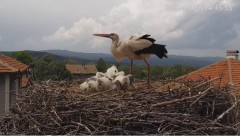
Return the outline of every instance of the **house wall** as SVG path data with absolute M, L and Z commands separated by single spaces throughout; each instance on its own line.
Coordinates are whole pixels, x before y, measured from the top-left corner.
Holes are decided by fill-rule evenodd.
M 15 104 L 16 100 L 16 95 L 21 87 L 21 82 L 20 78 L 17 78 L 15 74 L 0 74 L 0 120 L 2 115 L 3 116 L 6 111 L 8 111 L 11 106 Z
M 11 75 L 7 74 L 5 76 L 5 92 L 4 90 L 5 96 L 5 112 L 8 112 L 9 110 L 9 105 L 10 99 L 9 101 L 10 97 L 10 76 Z
M 14 76 L 16 75 L 12 75 L 10 78 L 10 95 L 9 93 L 10 97 L 10 102 L 9 100 L 10 107 L 15 104 L 16 100 L 16 96 L 18 89 L 18 81 L 19 79 Z
M 0 74 L 0 120 L 2 115 L 3 117 L 5 110 L 5 75 L 4 74 Z

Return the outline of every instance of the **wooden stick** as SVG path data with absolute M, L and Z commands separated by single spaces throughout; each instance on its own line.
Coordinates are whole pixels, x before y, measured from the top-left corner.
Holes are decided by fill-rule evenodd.
M 71 123 L 76 124 L 80 126 L 85 128 L 89 133 L 90 134 L 92 134 L 92 131 L 85 125 L 81 123 L 73 121 L 71 121 Z
M 216 123 L 217 122 L 221 119 L 228 113 L 233 109 L 234 109 L 239 101 L 236 101 L 230 108 L 225 111 L 213 121 Z
M 195 101 L 190 104 L 190 108 L 191 107 L 202 98 L 206 95 L 208 91 L 212 89 L 214 87 L 209 87 L 208 89 L 203 92 L 203 93 L 200 94 L 199 93 L 200 97 L 198 97 Z
M 158 107 L 169 104 L 183 101 L 196 98 L 202 95 L 200 94 L 198 95 L 194 95 L 196 96 L 189 97 L 178 99 L 173 100 L 171 101 L 167 101 L 159 103 L 158 103 L 151 105 L 151 109 L 157 107 Z M 214 87 L 209 87 L 208 89 L 203 92 L 203 94 L 204 94 L 213 88 Z
M 217 78 L 214 78 L 205 82 L 203 82 L 203 83 L 196 86 L 195 88 L 197 88 L 207 83 L 213 82 L 214 81 L 220 79 L 220 77 L 215 77 Z

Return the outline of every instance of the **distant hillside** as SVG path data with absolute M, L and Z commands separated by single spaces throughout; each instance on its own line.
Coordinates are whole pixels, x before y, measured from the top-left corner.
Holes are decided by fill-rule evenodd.
M 197 66 L 201 67 L 209 65 L 222 59 L 224 58 L 218 57 L 200 57 L 184 56 L 168 55 L 169 58 L 165 59 L 160 59 L 153 55 L 152 56 L 149 60 L 149 63 L 153 65 L 174 65 L 179 64 L 188 65 Z M 74 58 L 90 60 L 95 60 L 95 61 L 100 58 L 103 58 L 106 62 L 110 63 L 114 63 L 116 62 L 112 55 L 110 54 L 96 53 L 92 53 L 74 52 L 66 50 L 44 50 L 44 52 L 46 52 L 60 56 L 70 57 Z M 128 59 L 125 59 L 119 63 L 123 64 L 129 64 L 129 60 Z M 142 65 L 145 62 L 141 61 L 134 61 L 134 64 Z
M 27 54 L 28 53 L 35 58 L 40 58 L 44 56 L 45 55 L 50 54 L 53 56 L 53 60 L 58 61 L 74 60 L 78 62 L 79 63 L 92 63 L 96 62 L 99 58 L 103 58 L 107 63 L 112 63 L 112 64 L 116 63 L 116 61 L 111 54 L 95 53 L 71 52 L 73 51 L 63 50 L 50 50 L 38 51 L 34 51 L 26 50 Z M 184 65 L 188 65 L 202 67 L 212 64 L 224 58 L 219 57 L 200 57 L 184 56 L 168 55 L 169 58 L 160 59 L 153 55 L 152 55 L 150 59 L 147 61 L 152 65 L 167 65 L 165 66 L 180 64 Z M 140 65 L 144 65 L 144 61 L 134 61 L 134 64 Z M 119 63 L 121 64 L 129 64 L 129 60 L 128 59 L 124 59 L 124 60 Z M 0 52 L 1 53 L 8 55 L 13 52 Z
M 81 58 L 75 57 L 68 57 L 59 55 L 53 54 L 47 52 L 41 51 L 37 51 L 25 50 L 25 52 L 26 52 L 32 56 L 34 58 L 41 58 L 45 55 L 52 55 L 53 60 L 56 61 L 61 61 L 74 60 L 80 63 L 87 63 L 92 62 L 92 63 L 96 61 L 92 60 L 84 59 Z M 0 52 L 0 53 L 10 56 L 10 54 L 14 52 L 15 51 L 11 51 L 7 52 L 5 51 L 3 52 L 4 51 Z
M 78 58 L 90 60 L 96 60 L 100 58 L 108 58 L 108 57 L 112 58 L 113 61 L 114 59 L 110 54 L 96 53 L 90 53 L 78 52 L 74 52 L 66 50 L 43 50 L 43 52 L 45 52 L 61 56 L 76 58 Z

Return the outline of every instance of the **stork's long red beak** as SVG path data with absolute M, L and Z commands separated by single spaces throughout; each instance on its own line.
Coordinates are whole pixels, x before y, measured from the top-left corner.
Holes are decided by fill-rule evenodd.
M 110 36 L 110 34 L 92 34 L 95 36 L 105 37 L 109 38 Z

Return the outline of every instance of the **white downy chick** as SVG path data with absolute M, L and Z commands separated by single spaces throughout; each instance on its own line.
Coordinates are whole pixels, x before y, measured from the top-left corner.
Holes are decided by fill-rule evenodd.
M 117 68 L 114 64 L 112 67 L 108 68 L 105 74 L 107 75 L 107 77 L 111 78 L 109 79 L 114 79 L 115 74 L 118 73 L 118 69 Z
M 120 75 L 116 77 L 114 81 L 119 81 L 121 84 L 121 89 L 123 90 L 127 90 L 130 85 L 130 81 L 128 77 L 126 76 L 124 76 Z
M 80 85 L 80 90 L 83 91 L 88 91 L 88 82 L 86 81 L 81 84 Z
M 103 91 L 108 90 L 112 88 L 112 84 L 111 80 L 106 77 L 102 77 L 98 78 L 96 82 L 97 82 L 97 90 L 99 91 Z
M 120 81 L 116 80 L 115 79 L 112 83 L 112 89 L 121 90 L 121 85 Z
M 88 83 L 88 90 L 91 91 L 97 91 L 97 81 L 95 80 L 89 80 Z
M 122 71 L 118 72 L 115 74 L 115 78 L 116 77 L 120 75 L 125 76 L 125 73 Z
M 129 74 L 125 76 L 128 77 L 130 82 L 129 86 L 135 89 L 134 85 L 133 87 L 134 78 L 132 74 Z
M 106 76 L 106 74 L 101 72 L 97 72 L 95 76 L 96 77 L 98 78 Z

